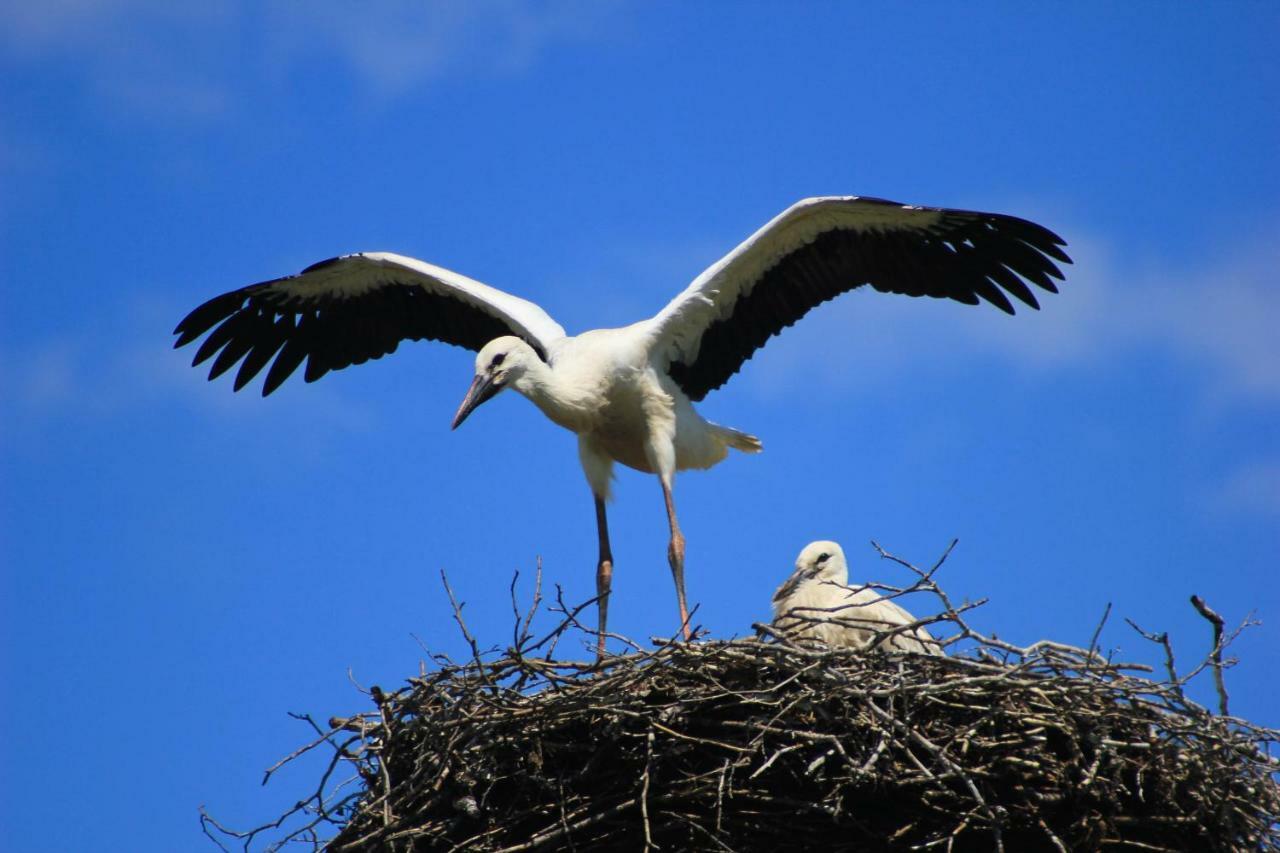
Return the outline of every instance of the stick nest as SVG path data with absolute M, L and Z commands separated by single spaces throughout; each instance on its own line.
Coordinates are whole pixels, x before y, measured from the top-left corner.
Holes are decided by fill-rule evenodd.
M 759 638 L 657 645 L 593 663 L 555 660 L 555 643 L 579 630 L 575 609 L 541 641 L 529 635 L 530 611 L 503 652 L 480 653 L 464 664 L 441 659 L 394 694 L 371 688 L 375 710 L 317 726 L 314 747 L 332 747 L 332 759 L 316 793 L 285 816 L 305 823 L 285 833 L 283 821 L 244 834 L 227 831 L 205 816 L 206 832 L 243 839 L 246 850 L 267 831 L 336 851 L 521 850 L 1009 850 L 1280 850 L 1280 788 L 1271 751 L 1279 734 L 1203 708 L 1186 699 L 1169 650 L 1169 680 L 1159 682 L 1138 674 L 1150 668 L 1108 661 L 1095 650 L 1042 642 L 1023 649 L 975 633 L 938 590 L 945 612 L 925 622 L 956 626 L 951 657 L 805 647 L 761 631 Z M 329 783 L 340 767 L 354 767 L 356 786 Z M 1219 668 L 1224 641 L 1218 624 L 1214 648 Z M 921 576 L 929 590 L 933 568 Z

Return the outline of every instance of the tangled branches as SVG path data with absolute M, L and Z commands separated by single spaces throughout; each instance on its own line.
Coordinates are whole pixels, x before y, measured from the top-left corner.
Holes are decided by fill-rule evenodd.
M 827 850 L 1280 850 L 1280 791 L 1270 750 L 1280 733 L 1212 713 L 1185 699 L 1167 638 L 1169 680 L 1157 682 L 1141 675 L 1148 668 L 1110 661 L 1097 652 L 1045 641 L 1023 649 L 975 632 L 932 579 L 941 563 L 923 572 L 909 591 L 933 592 L 943 606 L 930 627 L 955 629 L 944 642 L 967 650 L 947 657 L 800 647 L 759 626 L 759 638 L 689 643 L 664 642 L 595 663 L 556 660 L 556 644 L 581 628 L 576 610 L 559 603 L 560 624 L 540 639 L 529 631 L 538 600 L 518 619 L 510 648 L 485 656 L 454 609 L 474 656 L 462 664 L 437 657 L 436 666 L 394 693 L 371 689 L 375 710 L 331 722 L 305 750 L 328 745 L 333 756 L 315 794 L 286 816 L 303 824 L 286 832 L 282 821 L 249 833 L 230 833 L 206 818 L 206 832 L 240 838 L 247 850 L 271 828 L 284 839 L 318 840 L 325 829 L 338 833 L 326 846 L 336 851 L 599 849 Z M 1203 665 L 1220 674 L 1225 637 L 1218 622 L 1213 649 Z M 329 781 L 344 767 L 354 768 L 357 785 L 350 790 Z

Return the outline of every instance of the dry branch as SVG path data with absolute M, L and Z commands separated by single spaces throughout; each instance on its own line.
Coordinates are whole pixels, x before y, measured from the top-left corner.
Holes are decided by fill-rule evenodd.
M 916 574 L 916 584 L 902 592 L 933 592 L 943 609 L 923 622 L 952 630 L 950 658 L 790 645 L 759 625 L 760 638 L 688 643 L 665 641 L 596 663 L 555 659 L 553 650 L 564 635 L 582 632 L 577 613 L 557 595 L 559 623 L 540 639 L 530 629 L 541 592 L 523 618 L 517 609 L 512 647 L 485 654 L 462 622 L 462 606 L 449 595 L 472 657 L 461 665 L 436 656 L 435 666 L 393 693 L 370 689 L 376 709 L 332 722 L 307 749 L 330 747 L 333 755 L 318 789 L 279 822 L 240 834 L 205 820 L 210 837 L 237 839 L 245 849 L 268 849 L 298 841 L 335 851 L 602 849 L 827 850 L 1280 850 L 1280 793 L 1272 751 L 1280 733 L 1214 714 L 1186 699 L 1166 635 L 1142 634 L 1167 649 L 1168 680 L 1143 676 L 1150 668 L 1110 661 L 1096 648 L 1097 630 L 1087 649 L 1045 641 L 1023 648 L 980 634 L 964 620 L 970 605 L 954 606 L 933 579 L 943 561 L 924 571 L 881 551 Z M 1207 665 L 1221 678 L 1224 639 L 1220 623 Z M 329 782 L 341 766 L 353 769 L 354 791 Z

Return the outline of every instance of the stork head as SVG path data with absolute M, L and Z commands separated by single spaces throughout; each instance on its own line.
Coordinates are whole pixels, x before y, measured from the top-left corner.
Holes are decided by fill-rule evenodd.
M 776 617 L 780 616 L 790 606 L 789 599 L 802 586 L 812 583 L 834 583 L 843 586 L 847 585 L 847 568 L 843 551 L 836 542 L 821 540 L 810 543 L 802 550 L 796 559 L 794 571 L 782 585 L 774 592 L 773 601 Z
M 844 553 L 840 546 L 832 541 L 819 540 L 811 543 L 802 550 L 796 560 L 796 574 L 820 582 L 832 582 L 846 586 L 848 579 L 848 571 Z
M 504 336 L 492 340 L 481 349 L 476 357 L 474 379 L 452 422 L 452 428 L 456 429 L 475 409 L 501 391 L 517 382 L 526 372 L 531 361 L 540 358 L 529 344 L 515 336 Z

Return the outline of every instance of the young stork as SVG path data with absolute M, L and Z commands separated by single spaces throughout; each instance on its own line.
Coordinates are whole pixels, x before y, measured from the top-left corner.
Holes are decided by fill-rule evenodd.
M 379 252 L 353 254 L 322 261 L 295 275 L 255 284 L 215 297 L 192 311 L 175 329 L 177 348 L 209 333 L 194 355 L 193 366 L 212 358 L 211 380 L 240 363 L 233 387 L 238 391 L 269 364 L 261 393 L 270 394 L 306 360 L 305 381 L 394 352 L 401 340 L 436 340 L 477 351 L 474 379 L 452 422 L 456 429 L 476 407 L 508 387 L 528 398 L 551 420 L 578 434 L 580 459 L 594 498 L 598 538 L 599 649 L 603 652 L 613 562 L 605 512 L 614 462 L 658 476 L 671 532 L 668 550 L 684 637 L 690 637 L 684 583 L 684 544 L 671 491 L 677 470 L 711 467 L 725 458 L 729 448 L 754 453 L 762 448 L 757 438 L 705 421 L 690 405 L 725 383 L 765 341 L 823 302 L 864 284 L 882 292 L 950 299 L 972 305 L 984 300 L 1012 315 L 1010 296 L 1033 308 L 1039 307 L 1028 283 L 1053 293 L 1062 275 L 1053 260 L 1069 263 L 1064 240 L 1040 225 L 1007 215 L 899 204 L 881 199 L 854 196 L 809 198 L 792 205 L 700 275 L 655 316 L 623 328 L 595 330 L 571 337 L 539 306 L 440 267 L 401 255 Z
M 816 639 L 830 646 L 865 648 L 872 645 L 882 635 L 889 635 L 879 644 L 887 650 L 942 655 L 942 649 L 923 626 L 887 633 L 918 621 L 894 601 L 882 597 L 868 587 L 855 588 L 848 585 L 848 568 L 842 548 L 833 541 L 815 541 L 806 546 L 797 557 L 794 573 L 775 591 L 773 598 L 774 625 L 783 633 L 794 639 Z

